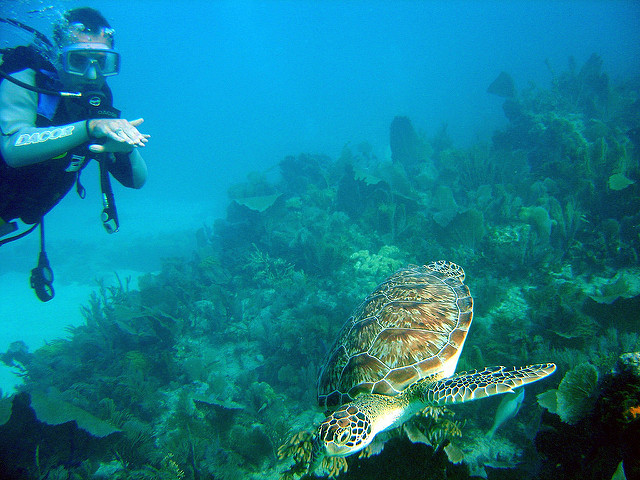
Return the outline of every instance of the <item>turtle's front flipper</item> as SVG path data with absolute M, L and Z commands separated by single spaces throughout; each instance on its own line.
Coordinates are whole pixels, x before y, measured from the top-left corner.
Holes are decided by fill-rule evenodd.
M 543 379 L 555 371 L 556 365 L 552 363 L 546 363 L 508 369 L 502 366 L 490 367 L 470 372 L 463 372 L 452 377 L 440 380 L 428 387 L 424 393 L 423 401 L 428 404 L 442 405 L 465 402 L 503 393 L 512 392 L 514 388 Z

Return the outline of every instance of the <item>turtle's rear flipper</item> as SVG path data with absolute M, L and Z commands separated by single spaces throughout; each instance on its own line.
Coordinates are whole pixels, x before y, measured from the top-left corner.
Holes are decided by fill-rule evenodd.
M 482 370 L 461 373 L 449 378 L 443 379 L 430 386 L 425 393 L 424 398 L 425 403 L 438 405 L 460 403 L 509 392 L 513 392 L 513 389 L 542 379 L 553 373 L 557 366 L 552 363 L 546 363 L 508 369 L 502 366 L 487 367 Z

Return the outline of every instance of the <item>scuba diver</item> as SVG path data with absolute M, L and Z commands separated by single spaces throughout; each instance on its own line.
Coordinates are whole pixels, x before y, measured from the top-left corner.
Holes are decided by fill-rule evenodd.
M 0 19 L 34 34 L 38 42 L 3 50 L 0 68 L 0 245 L 21 238 L 40 226 L 41 245 L 38 266 L 31 271 L 31 285 L 40 300 L 47 301 L 54 297 L 53 276 L 44 247 L 43 217 L 75 186 L 80 197 L 84 198 L 85 190 L 80 182 L 80 173 L 92 159 L 98 160 L 103 203 L 102 222 L 108 233 L 116 232 L 119 227 L 109 176 L 113 175 L 124 187 L 142 188 L 147 176 L 147 167 L 138 150 L 148 142 L 149 136 L 138 130 L 144 119 L 128 120 L 120 118 L 120 112 L 112 106 L 112 95 L 105 78 L 120 73 L 120 55 L 114 48 L 114 31 L 100 12 L 91 8 L 78 8 L 67 11 L 54 27 L 54 47 L 45 35 L 15 20 Z M 18 230 L 17 219 L 32 226 L 22 233 L 2 239 Z M 46 48 L 55 52 L 47 56 Z

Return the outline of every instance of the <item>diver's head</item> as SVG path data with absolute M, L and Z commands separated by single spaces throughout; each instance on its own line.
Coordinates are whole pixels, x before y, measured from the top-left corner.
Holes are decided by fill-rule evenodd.
M 120 55 L 113 49 L 114 45 L 113 30 L 105 18 L 96 10 L 86 7 L 68 10 L 64 15 L 62 21 L 54 25 L 54 39 L 59 51 L 57 66 L 60 79 L 66 89 L 83 91 L 100 89 L 103 85 L 106 77 L 118 74 L 120 65 Z

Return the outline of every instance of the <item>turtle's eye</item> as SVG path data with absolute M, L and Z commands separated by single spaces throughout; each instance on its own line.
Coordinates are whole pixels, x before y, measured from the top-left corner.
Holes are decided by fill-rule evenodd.
M 351 436 L 351 430 L 350 428 L 346 428 L 337 434 L 337 435 L 335 439 L 335 443 L 339 445 L 345 445 L 350 438 Z

